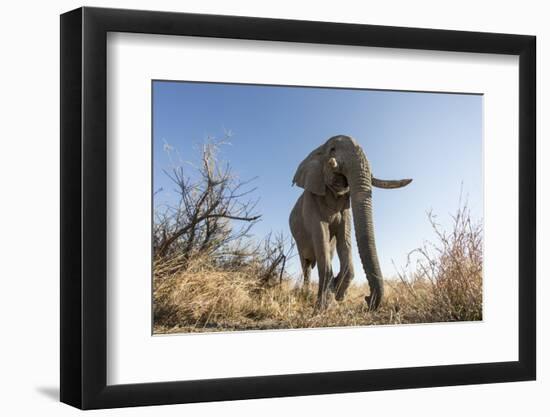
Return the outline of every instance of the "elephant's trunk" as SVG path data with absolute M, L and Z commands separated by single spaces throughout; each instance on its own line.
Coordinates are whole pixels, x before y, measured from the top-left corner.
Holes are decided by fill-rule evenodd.
M 370 287 L 370 295 L 366 299 L 371 310 L 376 310 L 382 301 L 384 292 L 383 279 L 380 268 L 375 244 L 372 209 L 372 196 L 371 171 L 368 161 L 361 148 L 356 145 L 355 150 L 355 155 L 351 157 L 346 176 L 350 187 L 351 204 L 355 231 L 358 249 L 363 267 Z

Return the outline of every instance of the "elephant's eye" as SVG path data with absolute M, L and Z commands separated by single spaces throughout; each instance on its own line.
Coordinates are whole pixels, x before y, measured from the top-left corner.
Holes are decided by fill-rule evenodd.
M 336 149 L 335 149 L 334 145 L 333 147 L 331 147 L 329 151 L 332 153 L 334 153 Z

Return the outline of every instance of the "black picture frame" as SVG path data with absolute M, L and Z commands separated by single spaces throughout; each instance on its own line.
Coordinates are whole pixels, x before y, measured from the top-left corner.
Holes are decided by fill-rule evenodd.
M 79 408 L 87 409 L 291 396 L 533 380 L 536 376 L 536 100 L 536 38 L 532 36 L 395 27 L 165 12 L 92 8 L 84 7 L 61 15 L 61 307 L 61 401 Z M 106 385 L 107 345 L 106 340 L 107 318 L 106 252 L 107 236 L 107 180 L 106 41 L 108 32 L 121 32 L 277 41 L 517 55 L 519 59 L 519 294 L 519 361 L 505 362 L 265 376 L 118 385 Z

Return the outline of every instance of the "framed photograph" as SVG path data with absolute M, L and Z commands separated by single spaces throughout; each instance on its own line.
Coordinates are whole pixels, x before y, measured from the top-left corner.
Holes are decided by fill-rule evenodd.
M 536 374 L 535 36 L 209 15 L 93 8 L 82 8 L 61 15 L 61 402 L 87 409 L 533 380 Z

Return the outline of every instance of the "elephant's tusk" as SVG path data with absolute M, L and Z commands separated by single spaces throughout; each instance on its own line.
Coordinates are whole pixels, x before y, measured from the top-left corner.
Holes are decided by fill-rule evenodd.
M 386 189 L 391 189 L 404 187 L 412 182 L 412 179 L 392 180 L 383 180 L 372 177 L 372 181 L 371 182 L 374 187 Z

